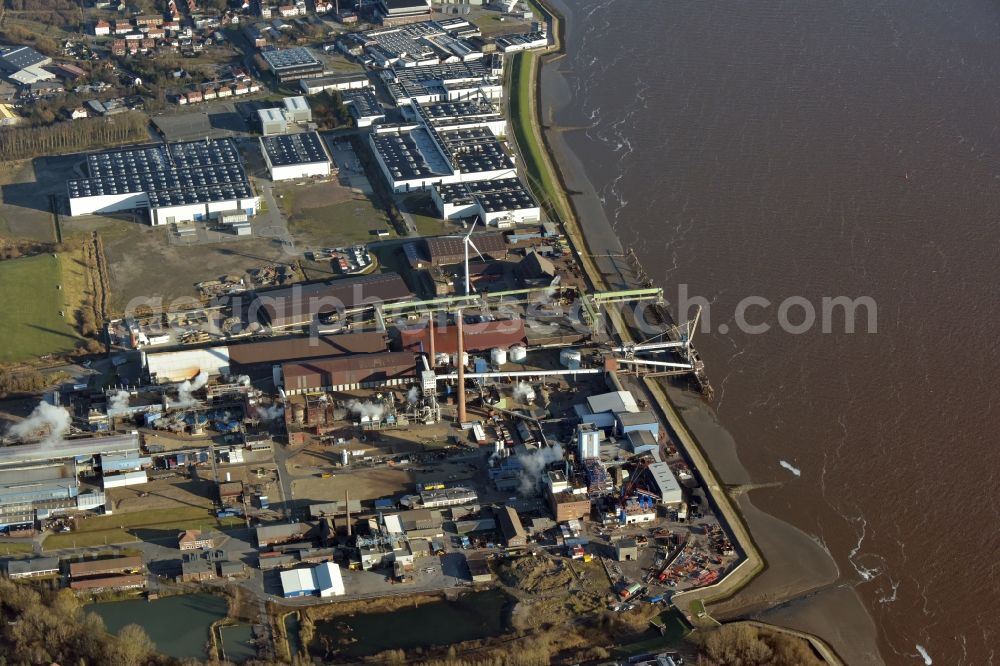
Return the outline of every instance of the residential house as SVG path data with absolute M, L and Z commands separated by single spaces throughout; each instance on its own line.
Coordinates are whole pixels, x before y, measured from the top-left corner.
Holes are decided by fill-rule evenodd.
M 110 23 L 102 19 L 97 22 L 94 27 L 94 34 L 97 36 L 105 36 L 110 35 L 111 31 L 111 27 Z
M 205 548 L 212 548 L 214 544 L 213 539 L 199 530 L 187 530 L 178 534 L 178 549 L 182 551 L 189 550 L 197 550 Z

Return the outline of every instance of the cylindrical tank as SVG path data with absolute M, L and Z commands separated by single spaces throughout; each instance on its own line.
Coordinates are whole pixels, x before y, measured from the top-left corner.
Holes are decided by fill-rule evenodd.
M 305 417 L 305 409 L 304 405 L 300 403 L 293 404 L 292 411 L 293 421 L 297 424 L 303 424 Z
M 347 449 L 345 448 L 342 452 L 342 465 L 346 467 L 349 463 L 349 454 Z
M 526 348 L 520 345 L 511 346 L 509 353 L 509 358 L 510 362 L 521 363 L 526 360 L 527 352 Z
M 226 472 L 226 482 L 231 482 L 231 474 L 230 472 Z
M 560 361 L 563 366 L 571 369 L 579 367 L 582 357 L 580 351 L 573 349 L 563 349 L 560 354 Z
M 468 366 L 469 362 L 469 356 L 468 352 L 463 351 L 461 359 L 460 361 L 458 353 L 454 354 L 452 360 L 453 364 L 456 366 L 460 365 L 464 366 Z
M 501 366 L 507 363 L 508 356 L 507 351 L 501 348 L 494 348 L 491 352 L 491 361 L 493 365 L 497 366 Z

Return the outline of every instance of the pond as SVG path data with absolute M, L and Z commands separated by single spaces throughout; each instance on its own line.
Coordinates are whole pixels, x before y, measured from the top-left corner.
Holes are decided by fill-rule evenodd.
M 290 613 L 285 618 L 284 622 L 290 656 L 293 658 L 303 652 L 300 633 L 300 621 L 297 613 Z
M 204 659 L 209 657 L 206 650 L 210 637 L 210 624 L 227 616 L 227 604 L 225 598 L 204 594 L 195 594 L 168 597 L 152 601 L 141 599 L 113 602 L 88 604 L 85 609 L 96 613 L 102 618 L 109 632 L 116 633 L 127 624 L 138 624 L 144 628 L 159 652 L 171 657 Z
M 257 650 L 253 643 L 253 633 L 251 625 L 243 623 L 232 625 L 221 626 L 219 630 L 224 658 L 235 663 L 240 663 L 257 657 Z
M 453 601 L 442 600 L 388 612 L 357 614 L 318 621 L 315 626 L 315 637 L 310 647 L 311 654 L 317 657 L 326 658 L 336 653 L 343 657 L 359 657 L 371 655 L 386 650 L 445 645 L 500 635 L 504 632 L 504 608 L 512 599 L 496 589 L 464 595 Z

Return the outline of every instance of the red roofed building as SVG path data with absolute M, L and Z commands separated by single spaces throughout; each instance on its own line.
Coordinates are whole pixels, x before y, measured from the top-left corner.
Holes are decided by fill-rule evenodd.
M 282 364 L 282 373 L 285 391 L 291 395 L 324 391 L 340 391 L 403 384 L 415 378 L 415 361 L 413 353 L 403 352 L 374 353 L 325 358 Z
M 483 322 L 464 325 L 464 347 L 467 352 L 485 351 L 495 348 L 507 349 L 514 345 L 525 343 L 525 327 L 522 319 Z M 406 327 L 400 330 L 400 339 L 403 349 L 412 352 L 430 352 L 428 328 L 426 322 L 422 322 L 418 327 Z M 453 326 L 434 326 L 434 352 L 439 353 L 457 354 L 457 328 Z

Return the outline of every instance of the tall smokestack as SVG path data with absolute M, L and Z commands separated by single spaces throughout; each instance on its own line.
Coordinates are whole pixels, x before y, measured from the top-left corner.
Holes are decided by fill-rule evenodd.
M 461 311 L 459 310 L 456 315 L 457 323 L 457 362 L 458 388 L 458 421 L 460 424 L 466 422 L 466 408 L 464 366 L 464 343 L 463 320 Z
M 435 356 L 434 326 L 434 313 L 431 313 L 428 320 L 430 360 L 430 368 L 434 370 L 436 365 Z
M 345 490 L 345 502 L 346 524 L 346 533 L 348 538 L 350 538 L 352 534 L 351 518 L 349 500 L 349 490 Z

